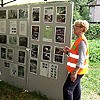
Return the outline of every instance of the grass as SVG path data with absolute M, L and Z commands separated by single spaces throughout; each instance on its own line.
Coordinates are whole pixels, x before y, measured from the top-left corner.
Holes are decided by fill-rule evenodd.
M 24 90 L 17 87 L 11 85 L 2 81 L 0 83 L 0 100 L 51 100 L 44 95 L 39 92 L 33 91 L 35 92 L 25 92 Z
M 89 69 L 89 73 L 83 77 L 81 82 L 82 86 L 82 100 L 87 100 L 85 99 L 90 100 L 100 100 L 100 62 L 96 63 L 90 63 Z

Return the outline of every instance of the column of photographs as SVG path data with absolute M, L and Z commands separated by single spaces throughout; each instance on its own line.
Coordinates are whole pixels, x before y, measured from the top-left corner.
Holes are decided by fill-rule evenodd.
M 38 68 L 38 64 L 39 50 L 39 45 L 37 44 L 33 44 L 32 42 L 31 46 L 31 50 L 30 57 L 31 55 L 30 64 L 30 73 L 37 75 Z
M 55 44 L 58 43 L 61 45 L 61 44 L 65 44 L 65 39 L 66 27 L 64 26 L 55 26 L 55 30 L 53 30 L 53 26 L 52 25 L 54 22 L 54 17 L 55 17 L 55 22 L 56 23 L 66 23 L 67 11 L 67 7 L 65 6 L 60 6 L 56 7 L 56 16 L 55 16 L 54 15 L 54 7 L 52 6 L 46 6 L 48 7 L 44 7 L 44 11 L 43 18 L 44 24 L 43 24 L 44 26 L 42 32 L 42 40 L 45 42 L 53 42 L 52 37 L 54 37 L 54 42 Z M 58 65 L 56 64 L 52 64 L 50 63 L 52 58 L 51 57 L 51 52 L 52 46 L 50 45 L 42 45 L 42 51 L 41 60 L 46 62 L 41 62 L 40 69 L 40 74 L 41 76 L 50 77 L 56 79 L 57 79 L 58 67 Z M 37 74 L 37 69 L 38 63 L 37 58 L 39 49 L 39 45 L 35 44 L 32 44 L 31 52 L 30 67 L 30 72 L 37 75 L 36 72 Z M 64 47 L 59 47 L 55 46 L 54 48 L 54 52 L 53 61 L 54 63 L 63 64 L 64 59 L 64 55 L 62 50 L 63 48 Z M 40 28 L 41 28 L 40 26 L 36 24 L 35 26 L 35 24 L 31 26 L 31 39 L 35 41 L 39 41 L 40 35 Z M 32 22 L 35 23 L 40 23 L 41 8 L 39 7 L 33 7 L 32 10 Z M 47 23 L 51 23 L 51 25 L 46 25 Z M 55 34 L 53 33 L 54 31 L 55 33 Z
M 1 53 L 0 54 L 0 58 L 5 61 L 3 61 L 3 66 L 6 68 L 10 68 L 10 75 L 17 77 L 17 76 L 21 78 L 24 78 L 25 66 L 25 64 L 26 60 L 25 62 L 26 56 L 25 51 L 20 50 L 19 52 L 18 50 L 18 64 L 13 63 L 14 50 L 11 46 L 10 48 L 10 45 L 16 47 L 16 46 L 20 46 L 27 47 L 28 45 L 27 29 L 27 23 L 28 13 L 28 9 L 26 8 L 21 8 L 21 9 L 4 10 L 0 10 L 0 44 L 5 44 L 7 45 L 8 43 L 9 47 L 2 47 L 1 45 L 0 49 Z M 6 33 L 6 26 L 7 28 L 6 21 L 8 19 L 10 19 L 9 26 L 10 26 L 9 33 Z M 20 25 L 16 25 L 18 24 L 16 20 L 19 19 L 20 19 L 19 24 Z M 23 19 L 26 19 L 24 22 Z M 18 28 L 16 27 L 19 26 Z M 19 28 L 19 32 L 18 30 Z

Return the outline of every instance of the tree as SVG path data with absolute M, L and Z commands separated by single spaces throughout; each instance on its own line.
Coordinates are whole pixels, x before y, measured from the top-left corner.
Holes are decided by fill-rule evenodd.
M 89 8 L 88 4 L 93 1 L 95 0 L 68 0 L 74 2 L 74 10 L 73 19 L 75 20 L 80 19 L 84 19 L 89 21 L 90 20 L 89 13 Z

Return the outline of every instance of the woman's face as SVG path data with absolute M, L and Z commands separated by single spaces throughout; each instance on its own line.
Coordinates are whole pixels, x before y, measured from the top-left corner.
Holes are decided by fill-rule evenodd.
M 79 36 L 81 33 L 82 35 L 83 29 L 81 26 L 77 25 L 76 26 L 75 24 L 74 29 L 73 31 L 75 35 Z

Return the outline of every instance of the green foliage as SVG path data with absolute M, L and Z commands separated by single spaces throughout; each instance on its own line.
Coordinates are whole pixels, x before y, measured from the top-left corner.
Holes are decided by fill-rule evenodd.
M 89 9 L 88 2 L 90 1 L 86 0 L 69 0 L 73 2 L 74 2 L 74 10 L 73 17 L 74 15 L 73 19 L 74 21 L 78 19 L 81 19 L 90 20 L 89 13 Z
M 100 62 L 100 40 L 90 40 L 89 43 L 89 58 L 90 62 Z
M 88 40 L 96 39 L 100 39 L 100 24 L 96 23 L 98 24 L 90 24 L 88 32 L 85 34 Z

